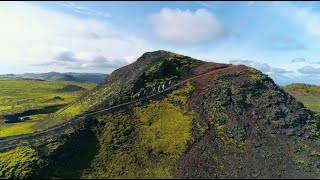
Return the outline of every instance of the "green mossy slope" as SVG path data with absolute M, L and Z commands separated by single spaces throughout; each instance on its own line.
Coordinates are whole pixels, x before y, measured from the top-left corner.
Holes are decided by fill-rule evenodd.
M 297 83 L 293 83 L 284 87 L 284 90 L 288 92 L 291 95 L 295 97 L 298 101 L 302 102 L 305 106 L 311 110 L 319 113 L 320 111 L 320 86 L 304 84 Z
M 46 165 L 45 161 L 39 157 L 38 153 L 33 149 L 29 147 L 25 146 L 21 147 L 18 147 L 12 150 L 2 153 L 0 153 L 0 176 L 1 178 L 10 179 L 21 179 L 30 178 L 35 176 L 40 172 L 38 171 Z
M 98 154 L 92 164 L 92 170 L 83 175 L 84 178 L 172 178 L 172 175 L 176 161 L 183 153 L 186 149 L 186 145 L 191 139 L 191 125 L 193 117 L 193 113 L 187 111 L 185 104 L 192 90 L 192 86 L 189 82 L 187 85 L 170 93 L 167 97 L 160 101 L 150 101 L 145 105 L 137 106 L 130 110 L 122 111 L 118 111 L 111 114 L 99 117 L 98 121 L 104 125 L 99 135 L 99 139 L 101 147 Z

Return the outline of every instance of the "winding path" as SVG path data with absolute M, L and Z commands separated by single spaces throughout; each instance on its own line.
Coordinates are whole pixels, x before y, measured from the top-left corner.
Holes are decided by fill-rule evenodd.
M 0 152 L 3 151 L 13 148 L 23 143 L 24 142 L 28 143 L 36 141 L 39 138 L 46 136 L 52 136 L 59 135 L 65 131 L 65 130 L 71 126 L 73 126 L 79 124 L 84 120 L 89 117 L 91 117 L 99 113 L 108 111 L 114 109 L 141 101 L 156 96 L 172 89 L 182 84 L 197 78 L 211 74 L 215 73 L 217 71 L 225 69 L 230 69 L 237 65 L 227 65 L 227 66 L 212 70 L 208 72 L 197 75 L 179 82 L 169 87 L 164 90 L 154 94 L 132 101 L 131 101 L 113 106 L 108 108 L 93 112 L 89 112 L 82 116 L 75 117 L 71 119 L 70 120 L 60 124 L 52 126 L 49 128 L 40 132 L 30 133 L 32 134 L 26 134 L 14 136 L 0 138 Z

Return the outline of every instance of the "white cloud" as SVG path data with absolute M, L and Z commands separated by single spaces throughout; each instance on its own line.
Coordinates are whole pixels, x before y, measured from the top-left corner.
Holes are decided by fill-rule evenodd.
M 236 46 L 236 42 L 230 41 L 226 41 L 222 43 L 221 43 L 216 47 L 202 52 L 197 50 L 198 49 L 192 50 L 192 49 L 188 51 L 181 49 L 183 50 L 178 50 L 176 51 L 182 54 L 190 54 L 190 56 L 208 61 L 212 61 L 222 63 L 227 63 L 231 60 L 238 59 L 254 59 L 265 60 L 266 58 L 261 54 L 256 51 L 256 49 L 248 47 L 244 45 L 240 47 Z
M 205 9 L 199 9 L 194 12 L 188 10 L 172 9 L 168 8 L 164 8 L 158 13 L 154 14 L 150 16 L 150 21 L 156 34 L 162 39 L 169 42 L 180 43 L 198 43 L 211 41 L 217 39 L 225 34 L 224 28 L 221 22 L 217 19 L 215 15 Z
M 70 61 L 68 62 L 76 61 L 75 56 L 74 58 L 74 53 L 70 51 L 63 51 L 61 52 L 54 57 L 55 60 L 62 61 Z
M 290 2 L 274 2 L 274 4 L 276 8 L 274 10 L 278 11 L 277 13 L 282 16 L 285 17 L 298 27 L 303 28 L 305 32 L 306 32 L 313 36 L 320 37 L 320 30 L 319 32 L 320 26 L 320 14 L 319 12 L 315 12 L 312 8 L 312 6 L 307 6 L 301 7 L 303 6 L 298 6 Z M 309 4 L 305 3 L 304 5 L 310 5 L 311 2 L 307 3 Z
M 118 59 L 117 61 L 113 61 L 104 57 L 105 56 L 98 56 L 94 58 L 93 61 L 89 62 L 90 63 L 81 64 L 81 66 L 74 68 L 77 69 L 86 68 L 90 67 L 95 68 L 109 68 L 114 69 L 119 68 L 127 64 L 127 63 L 125 59 Z
M 217 7 L 216 3 L 218 2 L 211 2 L 201 1 L 197 1 L 196 3 L 207 8 L 212 8 L 213 9 L 217 8 Z
M 296 9 L 296 13 L 294 16 L 297 18 L 298 22 L 302 24 L 306 31 L 313 35 L 320 37 L 320 30 L 319 32 L 320 26 L 320 14 L 309 10 L 308 9 L 298 8 Z
M 77 4 L 72 2 L 62 3 L 59 2 L 58 4 L 64 7 L 68 8 L 77 13 L 82 14 L 94 16 L 98 16 L 106 18 L 108 18 L 112 17 L 110 13 L 106 12 L 104 12 L 89 8 L 84 6 L 78 5 Z
M 289 37 L 282 37 L 284 38 L 274 40 L 273 45 L 272 43 L 271 48 L 272 50 L 287 51 L 291 51 L 304 50 L 308 49 L 305 46 L 305 45 L 295 38 Z
M 248 1 L 247 4 L 247 6 L 251 6 L 255 4 L 255 1 Z
M 290 61 L 293 63 L 297 63 L 306 62 L 308 61 L 304 58 L 295 58 Z
M 305 66 L 303 67 L 299 69 L 298 68 L 298 72 L 302 73 L 303 74 L 320 74 L 320 68 L 309 66 Z
M 51 66 L 40 68 L 38 67 L 26 67 L 31 64 L 51 63 L 60 52 L 72 52 L 72 59 L 80 61 L 79 63 L 89 63 L 99 56 L 103 56 L 116 63 L 119 59 L 127 59 L 127 57 L 135 57 L 130 59 L 130 63 L 145 52 L 154 50 L 148 42 L 142 38 L 129 33 L 105 21 L 100 21 L 92 19 L 83 19 L 73 16 L 57 12 L 30 4 L 26 2 L 2 2 L 0 8 L 0 66 L 15 67 L 20 70 L 21 69 L 30 71 L 30 68 L 35 72 L 56 71 L 68 71 L 67 67 L 61 66 Z M 93 72 L 99 69 L 90 68 L 84 70 L 88 72 Z M 11 72 L 16 73 L 14 69 L 8 69 L 5 73 Z M 103 71 L 103 68 L 98 70 L 103 73 L 110 73 Z
M 262 63 L 250 60 L 230 60 L 229 62 L 233 64 L 241 64 L 254 67 L 263 72 L 264 73 L 266 73 L 271 74 L 269 73 L 280 74 L 293 73 L 293 71 L 287 70 L 283 68 L 279 68 L 271 66 L 270 65 L 266 63 Z

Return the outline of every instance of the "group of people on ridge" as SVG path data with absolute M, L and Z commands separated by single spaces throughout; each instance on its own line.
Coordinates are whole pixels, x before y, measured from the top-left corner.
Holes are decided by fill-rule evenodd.
M 165 90 L 166 86 L 166 83 L 165 83 L 161 85 L 159 85 L 156 89 L 156 85 L 155 87 L 153 87 L 151 94 L 153 94 L 157 92 L 161 92 L 161 91 Z M 143 93 L 139 91 L 137 94 L 137 98 L 140 98 L 144 96 L 144 97 L 148 96 L 148 94 L 147 90 L 144 90 Z M 167 84 L 168 87 L 171 87 L 172 86 L 172 82 L 170 79 Z M 134 95 L 134 94 L 132 91 L 131 98 L 132 100 Z

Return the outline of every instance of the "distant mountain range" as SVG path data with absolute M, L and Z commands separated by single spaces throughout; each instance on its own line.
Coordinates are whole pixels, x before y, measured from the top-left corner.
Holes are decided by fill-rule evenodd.
M 50 81 L 65 81 L 84 82 L 90 82 L 99 84 L 100 83 L 108 76 L 107 74 L 95 73 L 77 73 L 69 72 L 65 73 L 53 72 L 50 72 L 46 73 L 34 73 L 14 74 L 10 74 L 0 75 L 0 77 L 11 78 L 19 78 L 36 79 Z

